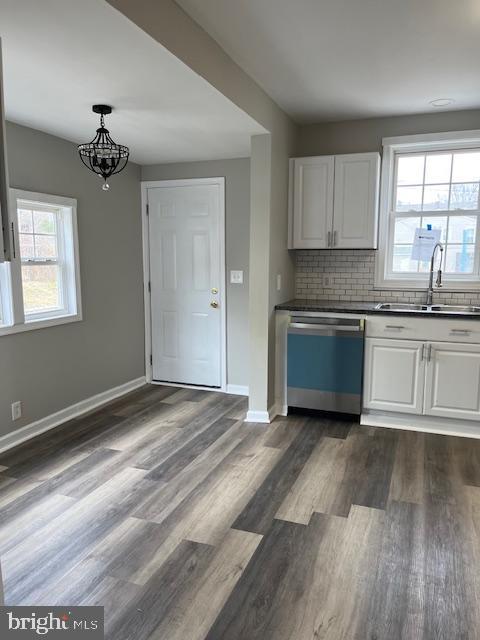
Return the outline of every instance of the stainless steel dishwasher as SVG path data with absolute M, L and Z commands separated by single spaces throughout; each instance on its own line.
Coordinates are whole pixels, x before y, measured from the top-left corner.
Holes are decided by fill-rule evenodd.
M 361 414 L 363 371 L 364 341 L 364 320 L 338 317 L 293 315 L 289 324 L 287 336 L 287 402 L 289 407 L 304 408 L 354 414 Z

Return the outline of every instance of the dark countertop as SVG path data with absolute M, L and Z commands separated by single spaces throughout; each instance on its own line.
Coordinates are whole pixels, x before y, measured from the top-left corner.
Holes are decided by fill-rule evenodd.
M 453 318 L 459 319 L 460 318 L 480 320 L 480 313 L 476 313 L 461 311 L 441 311 L 443 312 L 428 310 L 383 310 L 375 309 L 379 302 L 347 302 L 325 301 L 319 301 L 300 299 L 294 299 L 278 305 L 277 304 L 276 310 L 312 312 L 353 313 L 409 316 L 414 315 L 420 317 Z

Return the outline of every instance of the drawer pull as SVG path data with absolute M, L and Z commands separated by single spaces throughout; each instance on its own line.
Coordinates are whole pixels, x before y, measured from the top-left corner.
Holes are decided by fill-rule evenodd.
M 385 328 L 388 329 L 400 330 L 405 328 L 405 326 L 401 325 L 386 325 Z
M 450 330 L 452 334 L 456 334 L 469 335 L 471 332 L 471 330 L 463 329 L 455 329 L 455 328 Z

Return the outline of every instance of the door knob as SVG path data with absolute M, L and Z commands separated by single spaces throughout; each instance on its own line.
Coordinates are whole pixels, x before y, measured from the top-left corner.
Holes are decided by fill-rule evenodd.
M 219 306 L 217 301 L 211 301 L 210 306 L 214 308 L 218 308 L 218 306 Z

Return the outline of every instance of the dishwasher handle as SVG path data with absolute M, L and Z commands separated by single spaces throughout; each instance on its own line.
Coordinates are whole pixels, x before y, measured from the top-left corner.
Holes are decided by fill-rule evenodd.
M 326 324 L 314 323 L 308 323 L 292 322 L 289 324 L 289 328 L 300 329 L 316 330 L 320 330 L 324 331 L 327 330 L 335 332 L 343 331 L 350 332 L 363 332 L 364 330 L 363 325 L 359 324 L 359 325 Z

